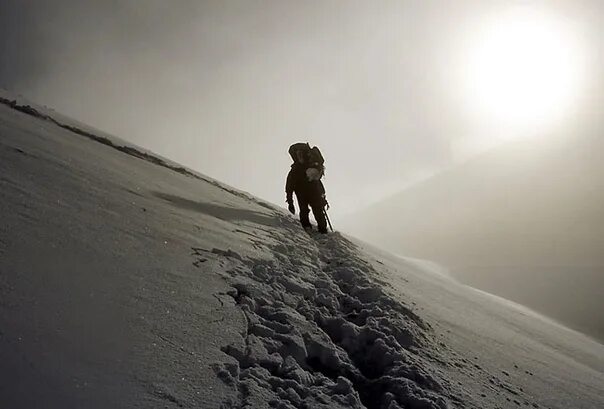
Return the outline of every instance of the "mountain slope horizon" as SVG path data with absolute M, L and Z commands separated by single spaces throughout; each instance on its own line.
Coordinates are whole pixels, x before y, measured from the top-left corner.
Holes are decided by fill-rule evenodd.
M 600 340 L 604 340 L 604 324 L 600 318 L 604 303 L 599 293 L 604 284 L 604 257 L 601 250 L 604 246 L 604 192 L 604 166 L 599 158 L 604 144 L 597 135 L 587 133 L 580 135 L 561 134 L 510 142 L 430 178 L 342 221 L 347 231 L 396 253 L 433 260 L 449 268 L 457 278 L 470 285 L 523 304 Z

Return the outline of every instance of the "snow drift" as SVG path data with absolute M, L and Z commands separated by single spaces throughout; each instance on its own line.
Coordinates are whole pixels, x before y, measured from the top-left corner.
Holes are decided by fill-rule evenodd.
M 506 407 L 593 408 L 604 404 L 604 347 L 519 306 L 457 284 L 430 263 L 395 257 L 336 233 L 328 236 L 309 236 L 283 210 L 153 154 L 22 101 L 4 97 L 0 106 L 0 174 L 2 223 L 0 237 L 0 401 L 3 407 L 176 407 L 233 408 L 499 408 Z

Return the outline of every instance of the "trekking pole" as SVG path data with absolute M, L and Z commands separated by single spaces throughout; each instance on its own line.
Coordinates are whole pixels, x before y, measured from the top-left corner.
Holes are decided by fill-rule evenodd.
M 334 230 L 332 226 L 326 209 L 323 209 L 324 211 L 325 216 L 331 231 L 332 232 L 334 232 Z

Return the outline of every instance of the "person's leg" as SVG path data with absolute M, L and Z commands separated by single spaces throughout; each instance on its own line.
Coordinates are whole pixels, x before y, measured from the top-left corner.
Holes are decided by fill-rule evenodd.
M 313 204 L 312 207 L 313 214 L 316 221 L 317 222 L 318 230 L 321 233 L 327 233 L 327 223 L 325 215 L 324 206 L 322 205 L 317 204 Z
M 300 222 L 303 227 L 306 228 L 310 228 L 311 224 L 309 219 L 309 215 L 310 211 L 308 202 L 306 201 L 304 197 L 297 196 L 299 209 Z

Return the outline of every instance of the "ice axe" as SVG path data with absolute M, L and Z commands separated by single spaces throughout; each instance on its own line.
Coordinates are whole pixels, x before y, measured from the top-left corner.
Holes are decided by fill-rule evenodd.
M 329 217 L 327 213 L 327 210 L 324 208 L 323 210 L 328 224 L 331 231 L 332 232 L 334 232 L 334 230 L 331 224 Z

